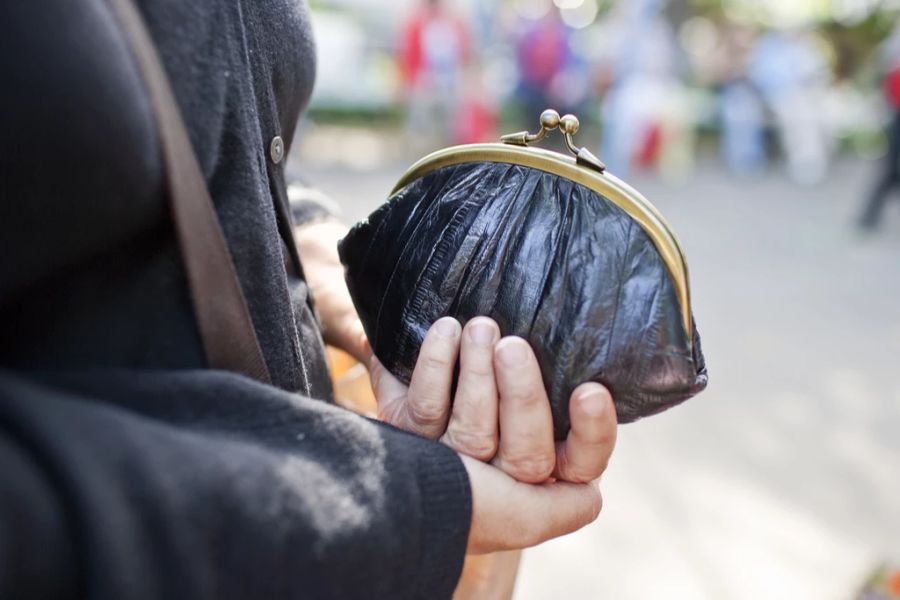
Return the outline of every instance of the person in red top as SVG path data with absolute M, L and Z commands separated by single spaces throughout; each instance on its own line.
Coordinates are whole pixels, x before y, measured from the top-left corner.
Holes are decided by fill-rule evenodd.
M 452 123 L 459 109 L 463 72 L 471 57 L 471 40 L 466 23 L 445 6 L 441 0 L 425 0 L 402 28 L 398 52 L 398 58 L 408 105 L 410 129 L 418 133 L 440 132 L 447 142 L 453 135 Z
M 900 24 L 882 46 L 882 58 L 886 74 L 883 81 L 883 90 L 892 115 L 888 133 L 889 137 L 889 145 L 882 172 L 866 203 L 864 211 L 858 223 L 863 230 L 874 230 L 878 225 L 885 205 L 892 191 L 900 186 Z

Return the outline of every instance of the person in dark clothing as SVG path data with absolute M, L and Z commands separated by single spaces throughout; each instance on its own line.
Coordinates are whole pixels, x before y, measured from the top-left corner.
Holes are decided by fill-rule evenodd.
M 864 210 L 859 220 L 860 227 L 865 230 L 876 230 L 890 194 L 900 188 L 900 25 L 897 25 L 892 33 L 883 43 L 881 49 L 881 65 L 884 73 L 883 90 L 891 112 L 891 118 L 888 130 L 888 152 L 883 161 L 883 168 L 865 204 Z
M 883 166 L 875 186 L 867 200 L 864 210 L 859 222 L 863 230 L 873 230 L 877 228 L 883 212 L 891 193 L 900 188 L 900 108 L 894 108 L 888 131 L 888 151 L 883 160 Z M 900 69 L 897 73 L 898 85 L 900 87 Z
M 139 0 L 138 5 L 164 63 L 230 249 L 273 386 L 207 367 L 167 206 L 156 124 L 131 50 L 106 0 L 0 4 L 0 251 L 0 598 L 449 598 L 466 553 L 525 547 L 578 528 L 597 517 L 601 498 L 590 482 L 603 472 L 615 439 L 615 413 L 609 394 L 598 384 L 582 384 L 571 399 L 574 427 L 569 439 L 555 448 L 548 406 L 534 355 L 522 339 L 501 339 L 496 324 L 480 317 L 465 325 L 443 318 L 428 333 L 409 389 L 373 360 L 342 279 L 334 242 L 346 230 L 320 211 L 295 206 L 294 215 L 316 215 L 316 222 L 293 223 L 288 205 L 283 159 L 313 83 L 314 57 L 306 6 L 294 0 L 232 1 Z M 370 363 L 383 421 L 367 420 L 332 405 L 323 339 Z M 302 264 L 291 264 L 299 246 Z

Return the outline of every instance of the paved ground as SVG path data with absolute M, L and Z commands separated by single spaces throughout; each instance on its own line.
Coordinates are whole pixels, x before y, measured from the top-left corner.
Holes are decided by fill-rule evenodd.
M 619 445 L 604 483 L 605 509 L 599 520 L 581 532 L 526 552 L 516 600 L 553 598 L 668 599 L 849 599 L 867 571 L 880 560 L 900 561 L 900 203 L 894 203 L 881 232 L 868 238 L 856 234 L 848 224 L 873 166 L 850 162 L 838 164 L 828 182 L 816 188 L 798 188 L 777 174 L 737 183 L 709 164 L 690 183 L 672 188 L 646 176 L 632 182 L 662 209 L 681 237 L 690 261 L 695 311 L 709 365 L 711 385 L 703 395 L 665 414 L 620 429 Z M 405 165 L 384 166 L 371 154 L 353 168 L 337 164 L 309 147 L 300 152 L 306 175 L 342 203 L 349 219 L 361 218 L 377 205 Z

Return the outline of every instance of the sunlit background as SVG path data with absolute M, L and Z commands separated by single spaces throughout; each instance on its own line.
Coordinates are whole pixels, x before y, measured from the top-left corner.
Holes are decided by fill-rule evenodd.
M 669 412 L 621 429 L 618 448 L 604 481 L 605 509 L 599 521 L 581 532 L 525 553 L 515 598 L 705 599 L 807 599 L 888 598 L 890 582 L 878 575 L 882 566 L 900 565 L 900 201 L 891 196 L 879 218 L 862 228 L 863 214 L 888 163 L 889 135 L 897 112 L 885 93 L 889 75 L 900 63 L 900 36 L 894 35 L 900 0 L 581 0 L 447 1 L 434 10 L 415 0 L 312 0 L 319 57 L 316 91 L 291 156 L 291 171 L 331 195 L 351 223 L 376 208 L 411 161 L 445 145 L 497 139 L 500 133 L 536 128 L 539 112 L 547 106 L 577 114 L 583 124 L 576 138 L 657 204 L 680 235 L 690 263 L 694 309 L 708 359 L 711 383 L 708 392 Z

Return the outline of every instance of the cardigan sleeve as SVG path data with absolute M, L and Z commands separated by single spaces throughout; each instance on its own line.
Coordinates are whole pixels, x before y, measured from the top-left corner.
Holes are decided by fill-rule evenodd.
M 472 512 L 468 478 L 459 457 L 448 448 L 318 401 L 306 399 L 235 375 L 218 371 L 121 371 L 23 377 L 0 371 L 0 462 L 4 475 L 0 508 L 0 597 L 44 597 L 49 591 L 56 598 L 450 598 L 461 570 Z

